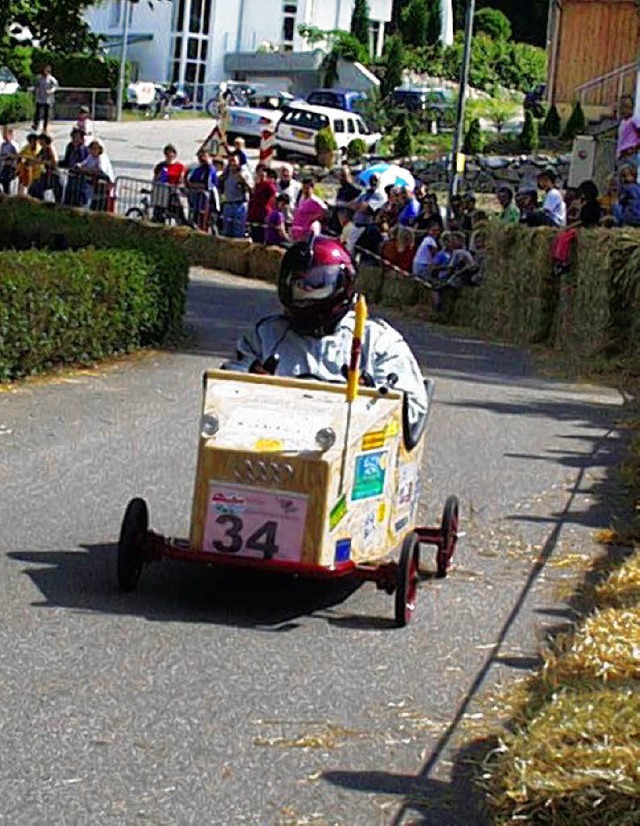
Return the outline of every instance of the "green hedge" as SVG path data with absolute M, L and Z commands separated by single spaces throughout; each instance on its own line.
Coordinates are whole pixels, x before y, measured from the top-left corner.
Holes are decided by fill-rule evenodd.
M 115 94 L 118 86 L 119 60 L 114 57 L 94 56 L 78 54 L 64 54 L 38 49 L 33 49 L 31 60 L 32 71 L 34 76 L 39 72 L 44 65 L 51 65 L 53 74 L 61 86 L 69 87 L 94 88 L 110 88 Z
M 26 121 L 31 122 L 34 116 L 35 106 L 32 95 L 19 91 L 14 94 L 8 95 L 0 95 L 0 124 L 13 124 Z
M 185 308 L 188 273 L 187 257 L 177 241 L 172 239 L 170 230 L 158 226 L 141 224 L 107 214 L 65 209 L 24 198 L 0 196 L 0 249 L 55 248 L 58 236 L 63 236 L 72 250 L 93 247 L 97 249 L 132 250 L 143 254 L 152 262 L 158 289 L 154 297 L 156 312 L 154 323 L 145 333 L 144 343 L 160 343 L 168 337 L 180 332 Z
M 88 250 L 57 252 L 42 250 L 0 252 L 0 381 L 27 375 L 57 364 L 92 361 L 119 352 L 126 352 L 147 342 L 157 324 L 159 287 L 155 262 L 145 253 L 132 250 Z

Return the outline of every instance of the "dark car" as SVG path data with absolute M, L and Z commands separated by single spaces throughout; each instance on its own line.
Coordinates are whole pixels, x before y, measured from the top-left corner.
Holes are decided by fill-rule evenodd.
M 332 88 L 328 89 L 317 89 L 308 94 L 306 101 L 310 104 L 317 106 L 321 106 L 341 109 L 358 113 L 362 113 L 362 103 L 366 100 L 367 96 L 365 92 L 361 91 L 345 89 Z
M 398 87 L 392 92 L 391 101 L 393 106 L 418 114 L 429 114 L 435 120 L 439 122 L 449 113 L 455 109 L 455 96 L 453 91 L 444 87 Z

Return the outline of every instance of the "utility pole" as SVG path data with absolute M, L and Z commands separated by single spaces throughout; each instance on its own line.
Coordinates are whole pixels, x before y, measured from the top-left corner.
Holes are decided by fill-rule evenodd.
M 116 120 L 120 121 L 122 117 L 123 104 L 125 91 L 124 87 L 125 83 L 127 43 L 129 32 L 129 20 L 133 7 L 131 0 L 120 0 L 123 6 L 124 18 L 122 28 L 122 41 L 120 55 L 119 77 L 118 82 L 116 116 Z
M 454 138 L 452 154 L 452 172 L 450 181 L 449 200 L 458 193 L 461 173 L 459 166 L 459 160 L 464 137 L 464 120 L 467 88 L 469 77 L 475 8 L 475 0 L 469 0 L 467 8 L 463 62 L 461 69 L 456 127 Z

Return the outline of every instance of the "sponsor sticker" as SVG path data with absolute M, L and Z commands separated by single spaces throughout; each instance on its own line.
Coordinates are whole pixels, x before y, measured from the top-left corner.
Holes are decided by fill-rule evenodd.
M 351 545 L 351 539 L 349 538 L 337 540 L 335 548 L 335 563 L 345 562 L 350 559 Z
M 330 511 L 329 520 L 329 524 L 330 530 L 333 530 L 343 519 L 347 512 L 347 503 L 346 496 L 344 493 Z
M 351 496 L 351 500 L 360 500 L 382 495 L 384 491 L 388 451 L 377 451 L 379 452 L 361 454 L 356 457 L 355 464 L 354 482 Z

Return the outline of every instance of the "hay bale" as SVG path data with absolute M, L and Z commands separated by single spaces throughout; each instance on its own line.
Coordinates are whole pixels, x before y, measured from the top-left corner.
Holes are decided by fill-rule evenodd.
M 418 294 L 418 286 L 415 279 L 399 275 L 386 271 L 383 279 L 381 295 L 381 304 L 387 307 L 399 309 L 403 309 L 414 306 L 417 302 Z
M 379 303 L 381 296 L 384 277 L 382 267 L 377 264 L 361 264 L 358 269 L 356 286 L 358 291 L 364 293 L 370 303 Z
M 276 284 L 279 277 L 281 262 L 285 252 L 283 248 L 275 246 L 266 246 L 259 244 L 255 244 L 249 249 L 248 260 L 248 273 L 254 278 L 267 281 Z
M 249 256 L 252 245 L 251 239 L 240 239 L 219 237 L 217 240 L 218 248 L 218 261 L 217 268 L 239 275 L 247 275 L 249 272 Z

